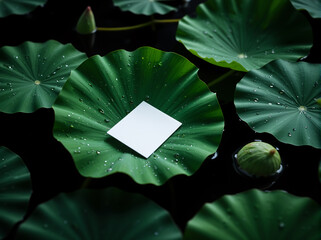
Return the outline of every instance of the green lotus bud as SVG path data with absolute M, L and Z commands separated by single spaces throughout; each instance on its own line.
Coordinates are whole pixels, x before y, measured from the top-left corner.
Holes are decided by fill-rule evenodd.
M 281 159 L 279 154 L 277 150 L 271 145 L 267 143 L 263 142 L 252 142 L 247 144 L 238 152 L 236 157 L 239 167 L 243 170 L 252 175 L 259 177 L 266 177 L 271 175 L 275 173 L 280 169 L 281 165 Z
M 96 27 L 94 15 L 92 11 L 90 6 L 88 6 L 82 14 L 79 19 L 76 27 L 76 31 L 81 34 L 90 34 L 95 32 L 96 31 Z

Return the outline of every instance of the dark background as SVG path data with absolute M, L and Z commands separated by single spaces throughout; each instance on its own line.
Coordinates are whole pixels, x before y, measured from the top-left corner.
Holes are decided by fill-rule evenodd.
M 262 134 L 256 133 L 240 120 L 236 114 L 233 102 L 233 94 L 236 84 L 244 74 L 236 73 L 226 82 L 213 89 L 217 94 L 225 117 L 225 128 L 222 141 L 216 154 L 209 156 L 199 170 L 192 177 L 182 176 L 175 176 L 162 186 L 158 187 L 151 185 L 138 185 L 127 176 L 122 174 L 115 174 L 102 179 L 86 182 L 86 187 L 99 188 L 111 186 L 116 186 L 128 191 L 140 193 L 152 199 L 171 213 L 178 226 L 183 230 L 188 220 L 193 217 L 203 204 L 214 200 L 225 194 L 234 194 L 254 187 L 268 190 L 282 189 L 299 196 L 306 196 L 312 198 L 321 204 L 321 188 L 318 176 L 318 167 L 321 157 L 321 151 L 310 147 L 297 147 L 281 143 L 269 134 Z M 151 46 L 166 51 L 174 51 L 186 57 L 200 68 L 199 75 L 202 80 L 206 82 L 224 73 L 228 70 L 214 66 L 193 56 L 179 43 L 175 39 L 177 23 L 163 24 L 157 24 L 153 30 L 151 26 L 135 30 L 116 32 L 97 32 L 93 35 L 83 36 L 76 33 L 75 28 L 78 19 L 87 6 L 92 6 L 97 27 L 128 26 L 150 21 L 150 16 L 136 15 L 129 12 L 123 12 L 118 8 L 113 6 L 112 0 L 78 1 L 71 1 L 49 0 L 44 6 L 36 8 L 32 13 L 21 16 L 15 15 L 0 19 L 0 47 L 8 45 L 15 46 L 27 41 L 44 42 L 50 39 L 54 39 L 62 43 L 71 43 L 79 50 L 90 56 L 97 54 L 103 56 L 113 50 L 122 49 L 132 51 L 141 46 Z M 33 188 L 33 193 L 27 217 L 39 203 L 49 199 L 62 192 L 72 191 L 84 186 L 84 178 L 78 174 L 70 155 L 64 147 L 52 137 L 54 114 L 52 109 L 40 109 L 31 114 L 18 113 L 14 114 L 8 114 L 0 113 L 0 144 L 9 148 L 21 156 L 31 173 Z M 250 179 L 241 176 L 234 170 L 232 157 L 235 151 L 247 143 L 256 139 L 260 139 L 278 147 L 283 163 L 284 171 L 272 186 L 266 187 L 270 180 Z M 181 1 L 174 1 L 170 4 L 178 7 L 178 11 L 163 15 L 155 15 L 154 18 L 165 19 L 180 18 L 187 14 L 194 16 L 196 6 L 205 0 L 193 0 L 186 4 Z M 321 29 L 320 20 L 313 19 L 303 12 L 312 25 L 314 33 L 314 45 L 308 57 L 304 61 L 321 63 L 320 56 L 320 33 L 316 30 Z

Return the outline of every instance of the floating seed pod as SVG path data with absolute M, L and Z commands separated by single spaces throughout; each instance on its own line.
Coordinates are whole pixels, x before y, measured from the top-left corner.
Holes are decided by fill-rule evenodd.
M 265 177 L 270 176 L 276 173 L 281 167 L 281 158 L 276 148 L 269 144 L 264 142 L 252 142 L 247 144 L 237 153 L 236 158 L 238 164 L 241 169 L 245 171 L 249 174 L 258 177 Z

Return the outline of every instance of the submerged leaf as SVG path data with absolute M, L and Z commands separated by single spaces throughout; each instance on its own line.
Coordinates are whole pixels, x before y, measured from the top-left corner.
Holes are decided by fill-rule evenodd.
M 180 231 L 171 218 L 169 213 L 150 200 L 140 195 L 126 192 L 113 188 L 101 190 L 84 189 L 71 193 L 63 193 L 53 199 L 38 206 L 34 212 L 21 226 L 18 231 L 16 239 L 51 240 L 67 240 L 86 239 L 90 240 L 117 239 L 131 239 L 148 240 L 152 239 L 173 240 L 177 240 L 181 239 L 181 235 Z
M 205 204 L 197 214 L 189 221 L 184 234 L 184 240 L 191 240 L 199 239 L 206 240 L 224 240 L 228 239 L 249 240 L 254 240 L 258 239 L 267 240 L 282 240 L 286 239 L 297 240 L 307 239 L 312 240 L 316 240 L 320 238 L 321 232 L 321 218 L 320 214 L 321 210 L 320 206 L 314 200 L 304 197 L 298 197 L 279 190 L 277 191 L 265 192 L 258 190 L 251 190 L 234 195 L 226 195 L 214 202 Z
M 23 217 L 26 213 L 32 189 L 31 182 L 30 174 L 22 159 L 17 155 L 5 147 L 0 146 L 0 151 L 0 238 L 3 239 L 9 232 L 15 223 L 23 219 Z

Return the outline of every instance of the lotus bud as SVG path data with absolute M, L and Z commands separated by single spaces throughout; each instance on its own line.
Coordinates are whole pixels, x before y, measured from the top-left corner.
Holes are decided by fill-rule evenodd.
M 82 14 L 77 22 L 76 31 L 81 34 L 90 34 L 95 32 L 96 31 L 96 27 L 94 15 L 92 11 L 90 6 L 88 6 Z
M 264 142 L 252 142 L 245 145 L 237 154 L 236 159 L 238 164 L 240 168 L 249 174 L 259 177 L 264 177 L 271 176 L 279 170 L 281 166 L 281 159 L 279 154 L 276 148 L 269 144 Z

